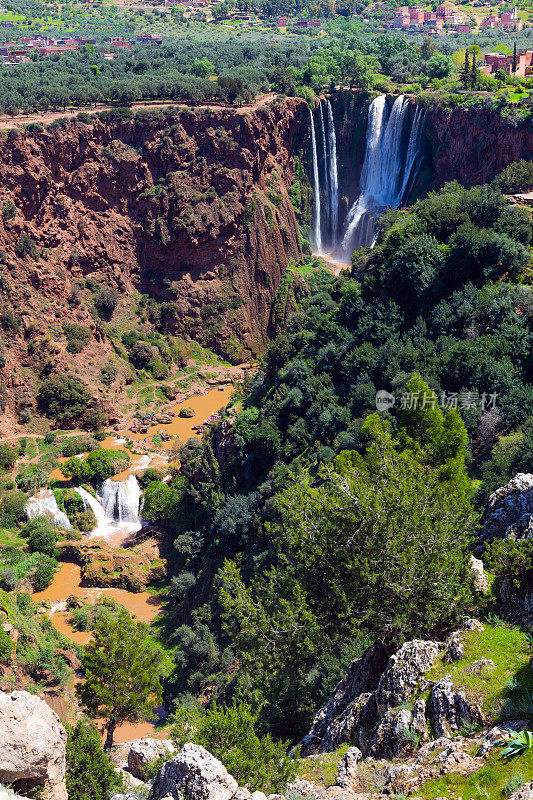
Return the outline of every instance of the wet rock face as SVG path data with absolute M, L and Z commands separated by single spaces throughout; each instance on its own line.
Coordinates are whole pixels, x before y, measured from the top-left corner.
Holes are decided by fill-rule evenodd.
M 519 473 L 504 486 L 499 488 L 490 496 L 484 516 L 483 526 L 480 538 L 481 543 L 489 543 L 497 538 L 505 538 L 511 536 L 515 538 L 530 538 L 533 534 L 533 473 Z
M 0 782 L 7 784 L 15 783 L 23 788 L 42 786 L 42 800 L 67 800 L 65 781 L 67 734 L 58 717 L 42 699 L 23 691 L 16 691 L 9 694 L 0 693 Z
M 516 128 L 507 123 L 497 111 L 490 111 L 458 109 L 451 111 L 441 107 L 435 107 L 428 112 L 427 123 L 427 139 L 438 185 L 442 185 L 446 182 L 455 179 L 464 184 L 478 184 L 487 182 L 512 162 L 533 157 L 533 128 L 528 122 Z

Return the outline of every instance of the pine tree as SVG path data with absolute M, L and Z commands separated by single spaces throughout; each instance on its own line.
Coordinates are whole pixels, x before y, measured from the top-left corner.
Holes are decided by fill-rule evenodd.
M 516 74 L 517 66 L 517 49 L 516 42 L 515 40 L 513 54 L 513 59 L 512 68 L 513 74 Z
M 163 662 L 163 652 L 149 635 L 147 626 L 133 620 L 124 608 L 117 613 L 104 615 L 96 624 L 92 640 L 86 647 L 83 659 L 86 680 L 75 689 L 88 712 L 94 717 L 101 717 L 106 720 L 107 737 L 104 750 L 111 751 L 114 733 L 117 726 L 127 721 L 132 722 L 151 719 L 153 708 L 161 702 L 160 670 Z
M 476 62 L 476 55 L 475 50 L 472 54 L 471 82 L 471 88 L 475 90 L 478 80 L 478 70 Z
M 460 79 L 465 89 L 467 89 L 470 84 L 471 80 L 470 68 L 469 63 L 469 57 L 468 50 L 465 50 L 465 58 L 463 68 L 460 73 Z

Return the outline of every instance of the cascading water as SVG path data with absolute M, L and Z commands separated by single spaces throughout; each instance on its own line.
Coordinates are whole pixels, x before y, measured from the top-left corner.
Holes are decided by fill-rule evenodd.
M 389 113 L 385 94 L 373 99 L 369 111 L 365 155 L 360 181 L 360 194 L 347 215 L 342 246 L 344 253 L 349 256 L 354 250 L 362 246 L 373 246 L 376 236 L 376 219 L 388 207 L 396 208 L 405 196 L 416 176 L 422 159 L 421 143 L 424 119 L 424 113 L 417 107 L 412 121 L 407 148 L 404 147 L 404 132 L 410 103 L 402 95 L 396 98 Z
M 325 195 L 327 199 L 325 206 L 326 216 L 328 222 L 330 221 L 331 211 L 329 185 L 329 172 L 327 152 L 325 127 L 321 101 L 319 101 L 319 109 L 320 125 L 323 156 L 324 183 Z
M 111 479 L 107 479 L 103 484 L 100 489 L 98 498 L 107 517 L 119 522 L 140 523 L 141 490 L 134 475 L 130 474 L 128 478 L 124 481 L 115 481 Z
M 100 502 L 92 495 L 87 491 L 81 487 L 77 487 L 75 490 L 81 497 L 84 503 L 86 509 L 89 508 L 93 511 L 96 519 L 96 526 L 90 535 L 93 536 L 105 536 L 110 534 L 116 530 L 116 525 L 112 517 L 108 516 Z
M 321 226 L 321 214 L 320 189 L 316 143 L 315 130 L 313 117 L 311 109 L 309 109 L 311 126 L 312 146 L 313 171 L 314 187 L 314 201 L 315 209 L 314 232 L 316 250 L 321 253 L 322 249 Z
M 44 517 L 53 524 L 66 529 L 71 529 L 71 524 L 67 516 L 59 507 L 51 489 L 42 489 L 35 495 L 28 500 L 25 507 L 25 512 L 29 521 L 37 517 Z
M 328 132 L 329 154 L 329 192 L 330 208 L 331 230 L 331 241 L 334 248 L 337 242 L 338 220 L 338 181 L 335 128 L 333 114 L 331 104 L 328 98 L 327 104 L 328 116 Z

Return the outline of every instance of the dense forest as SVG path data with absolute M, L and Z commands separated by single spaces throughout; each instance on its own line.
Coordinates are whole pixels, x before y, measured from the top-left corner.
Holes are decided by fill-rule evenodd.
M 244 698 L 258 707 L 260 729 L 297 741 L 351 659 L 377 637 L 393 649 L 407 637 L 443 633 L 470 605 L 466 560 L 487 495 L 518 472 L 529 470 L 533 454 L 533 399 L 531 354 L 533 305 L 530 275 L 531 212 L 508 204 L 502 194 L 531 184 L 531 165 L 522 161 L 487 185 L 467 189 L 453 181 L 409 208 L 385 214 L 376 248 L 354 254 L 352 271 L 337 278 L 321 270 L 313 273 L 309 291 L 267 351 L 228 439 L 220 427 L 201 441 L 190 440 L 180 451 L 181 472 L 166 484 L 151 470 L 144 474 L 145 516 L 168 532 L 173 542 L 173 570 L 168 607 L 161 635 L 173 652 L 174 668 L 165 686 L 166 700 L 186 706 L 208 686 L 222 699 Z M 376 393 L 395 400 L 376 412 Z

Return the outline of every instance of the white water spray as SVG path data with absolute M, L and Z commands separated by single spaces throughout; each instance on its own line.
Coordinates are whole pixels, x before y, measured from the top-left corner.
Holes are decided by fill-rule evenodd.
M 328 116 L 329 166 L 329 180 L 330 190 L 329 194 L 330 204 L 331 230 L 332 245 L 335 246 L 337 241 L 338 221 L 338 176 L 337 167 L 336 138 L 334 120 L 331 104 L 328 98 L 327 102 Z
M 111 479 L 107 479 L 101 487 L 98 498 L 107 517 L 119 522 L 140 523 L 141 490 L 137 481 L 134 475 L 130 474 L 128 478 L 124 481 L 115 481 Z
M 314 184 L 315 223 L 314 225 L 315 247 L 319 254 L 322 250 L 321 225 L 321 215 L 320 188 L 318 168 L 315 131 L 312 109 L 309 109 L 310 115 L 312 143 L 313 174 Z
M 38 517 L 45 517 L 48 521 L 57 526 L 68 530 L 72 527 L 67 516 L 59 507 L 51 489 L 42 489 L 27 501 L 25 508 L 25 512 L 29 521 Z

